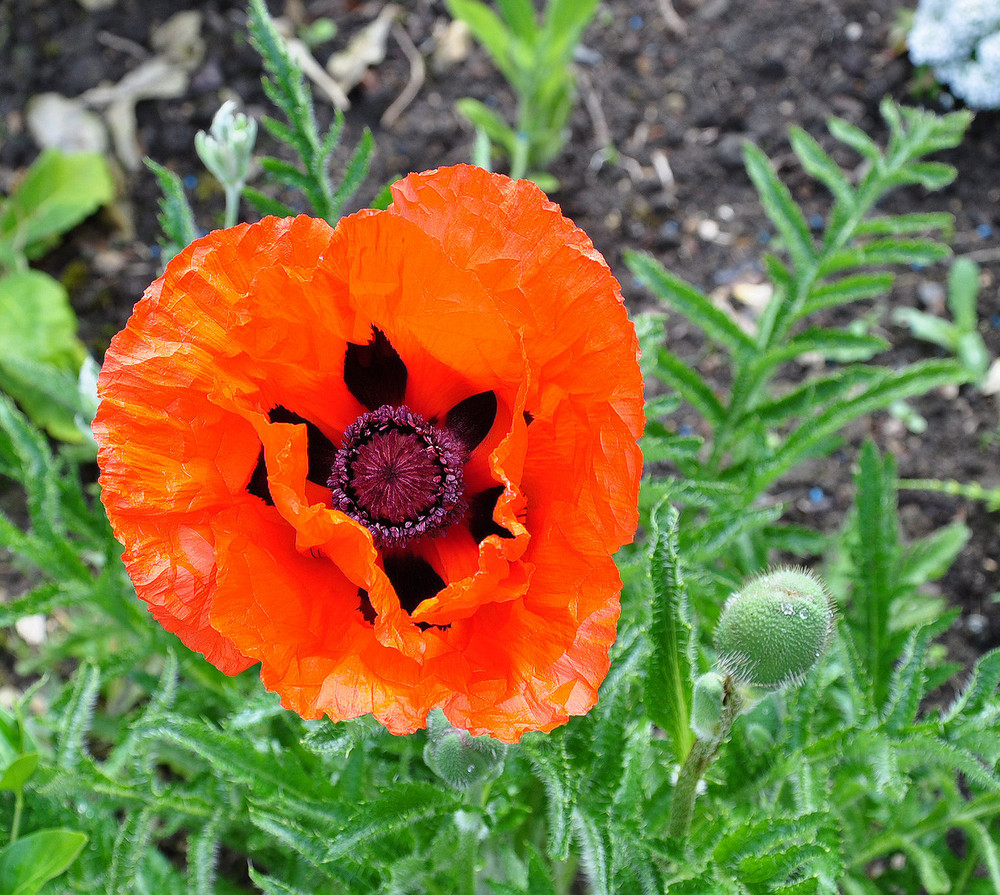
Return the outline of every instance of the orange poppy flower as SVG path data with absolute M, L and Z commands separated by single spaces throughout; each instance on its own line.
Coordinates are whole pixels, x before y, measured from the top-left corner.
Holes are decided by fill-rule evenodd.
M 99 381 L 101 404 L 95 423 L 104 502 L 138 593 L 161 624 L 229 675 L 260 662 L 262 682 L 302 717 L 344 719 L 371 712 L 394 734 L 422 728 L 429 710 L 440 706 L 453 725 L 514 742 L 527 730 L 549 730 L 592 707 L 607 669 L 620 608 L 620 579 L 610 554 L 634 535 L 641 459 L 636 443 L 644 422 L 636 337 L 610 269 L 591 243 L 536 187 L 466 165 L 409 176 L 393 187 L 394 204 L 384 212 L 359 211 L 332 228 L 320 219 L 270 219 L 211 233 L 173 259 L 111 343 Z

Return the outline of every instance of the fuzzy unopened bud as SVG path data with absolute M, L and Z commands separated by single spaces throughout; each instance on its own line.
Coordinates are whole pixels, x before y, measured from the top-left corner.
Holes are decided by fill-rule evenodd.
M 780 568 L 752 580 L 726 602 L 715 632 L 719 666 L 741 684 L 764 689 L 776 689 L 799 682 L 825 652 L 832 636 L 834 613 L 826 588 L 814 575 L 804 569 Z
M 453 728 L 439 710 L 429 714 L 427 724 L 428 740 L 424 750 L 424 759 L 429 768 L 451 787 L 459 790 L 497 778 L 502 771 L 507 748 L 505 744 L 486 736 L 473 736 L 464 730 Z
M 698 677 L 694 683 L 692 698 L 691 728 L 698 738 L 705 740 L 711 740 L 718 737 L 726 693 L 725 688 L 725 678 L 717 672 L 708 672 Z

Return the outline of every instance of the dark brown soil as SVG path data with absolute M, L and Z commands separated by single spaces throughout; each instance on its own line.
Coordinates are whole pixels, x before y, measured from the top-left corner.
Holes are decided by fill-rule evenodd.
M 912 103 L 913 70 L 892 40 L 899 0 L 753 0 L 675 0 L 687 34 L 670 29 L 657 0 L 606 0 L 586 35 L 580 61 L 582 92 L 567 149 L 550 170 L 562 183 L 554 198 L 589 233 L 621 279 L 630 307 L 646 310 L 653 303 L 621 263 L 624 249 L 646 249 L 679 275 L 710 291 L 759 276 L 759 256 L 771 232 L 740 161 L 740 144 L 748 137 L 770 154 L 809 213 L 824 214 L 828 197 L 796 167 L 786 139 L 787 127 L 798 123 L 831 149 L 824 122 L 835 114 L 883 139 L 878 104 L 885 94 Z M 184 97 L 140 103 L 138 135 L 143 151 L 188 179 L 202 228 L 217 226 L 223 201 L 193 152 L 193 138 L 232 90 L 258 116 L 268 109 L 260 85 L 260 60 L 246 42 L 244 5 L 216 0 L 119 0 L 106 10 L 87 12 L 78 0 L 1 0 L 0 25 L 0 188 L 31 162 L 37 150 L 24 127 L 23 106 L 32 95 L 49 89 L 71 96 L 126 74 L 149 52 L 149 30 L 183 7 L 202 10 L 207 51 Z M 456 99 L 469 94 L 507 111 L 514 108 L 510 91 L 479 47 L 446 74 L 431 68 L 416 98 L 390 128 L 379 120 L 407 83 L 411 69 L 400 43 L 390 39 L 387 56 L 352 93 L 341 160 L 368 126 L 374 131 L 378 155 L 354 206 L 366 206 L 393 175 L 470 160 L 472 131 L 454 109 Z M 968 387 L 913 402 L 930 424 L 919 437 L 885 414 L 850 430 L 850 443 L 833 462 L 806 466 L 780 485 L 799 515 L 825 528 L 839 523 L 852 495 L 850 468 L 857 444 L 869 433 L 898 457 L 901 475 L 1000 484 L 998 402 Z M 42 263 L 70 286 L 83 337 L 98 357 L 148 283 L 158 274 L 155 182 L 145 170 L 121 176 L 121 201 L 115 212 L 92 218 Z M 1000 349 L 1000 112 L 979 115 L 964 145 L 940 157 L 958 166 L 960 178 L 940 195 L 909 188 L 891 201 L 893 211 L 950 210 L 956 217 L 954 248 L 984 265 L 979 327 L 993 357 Z M 955 649 L 965 658 L 1000 642 L 1000 607 L 997 603 L 1000 515 L 956 498 L 904 491 L 900 500 L 904 529 L 914 537 L 960 518 L 974 531 L 970 545 L 940 587 L 964 612 Z M 315 49 L 321 62 L 379 13 L 382 1 L 310 0 L 271 0 L 272 13 L 286 12 L 304 24 L 325 16 L 338 23 L 336 39 Z M 871 308 L 878 328 L 897 346 L 886 362 L 913 360 L 936 352 L 890 322 L 889 310 L 896 305 L 920 306 L 919 283 L 943 278 L 943 271 L 903 272 L 892 295 Z M 427 54 L 437 27 L 449 21 L 442 0 L 417 0 L 407 5 L 401 21 L 413 43 Z M 683 320 L 673 320 L 668 335 L 682 353 L 699 351 L 698 341 Z M 855 164 L 849 152 L 835 150 L 838 162 Z M 333 110 L 319 102 L 320 117 L 327 121 Z

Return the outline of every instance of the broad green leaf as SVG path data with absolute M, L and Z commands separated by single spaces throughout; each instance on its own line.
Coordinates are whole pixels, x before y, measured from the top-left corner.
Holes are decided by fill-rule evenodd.
M 497 4 L 500 10 L 503 20 L 508 24 L 515 35 L 528 46 L 533 45 L 537 39 L 540 30 L 537 23 L 536 12 L 532 0 L 497 0 Z
M 690 724 L 692 682 L 694 674 L 694 633 L 687 593 L 681 574 L 677 532 L 678 512 L 664 501 L 652 513 L 651 547 L 649 573 L 653 589 L 652 622 L 649 633 L 650 651 L 643 680 L 644 703 L 649 718 L 669 736 L 676 760 L 683 763 L 695 739 Z
M 114 197 L 114 189 L 107 163 L 100 153 L 64 153 L 55 149 L 45 149 L 0 209 L 0 239 L 29 258 L 40 257 L 58 236 L 72 228 Z
M 520 79 L 520 73 L 514 61 L 514 46 L 516 39 L 513 33 L 496 13 L 486 5 L 478 0 L 446 0 L 446 7 L 453 18 L 465 22 L 475 39 L 483 45 L 507 80 L 516 85 Z
M 65 441 L 80 442 L 83 437 L 73 419 L 79 409 L 76 374 L 87 352 L 76 336 L 77 322 L 65 290 L 58 281 L 40 271 L 24 270 L 0 277 L 0 387 L 16 398 L 36 423 Z
M 31 751 L 19 755 L 10 762 L 4 769 L 0 770 L 0 791 L 20 791 L 37 768 L 39 761 L 39 752 Z
M 947 302 L 956 326 L 962 332 L 975 332 L 978 323 L 977 306 L 977 298 L 979 290 L 979 266 L 969 258 L 962 257 L 954 259 L 949 272 Z
M 674 275 L 648 255 L 627 250 L 625 254 L 626 263 L 634 275 L 652 291 L 657 298 L 668 304 L 702 329 L 706 336 L 733 354 L 743 349 L 752 350 L 754 342 L 731 318 L 712 304 L 710 299 L 700 291 Z
M 598 4 L 598 0 L 548 0 L 543 17 L 544 40 L 546 44 L 547 57 L 551 65 L 562 68 L 571 60 L 573 50 L 580 39 L 584 30 L 594 15 Z M 563 70 L 556 75 L 562 78 L 571 77 L 570 73 Z
M 759 195 L 761 203 L 783 240 L 797 273 L 802 274 L 811 266 L 815 259 L 815 250 L 808 224 L 800 208 L 794 201 L 787 187 L 777 176 L 767 156 L 756 146 L 748 142 L 744 146 L 744 159 L 747 171 Z
M 87 836 L 80 832 L 62 829 L 50 829 L 36 832 L 22 837 L 0 850 L 0 891 L 6 895 L 36 895 L 46 882 L 60 875 L 73 863 L 87 841 Z
M 508 155 L 513 156 L 517 145 L 517 136 L 513 129 L 496 113 L 477 100 L 469 98 L 462 98 L 456 104 L 458 111 L 477 127 L 483 130 L 493 143 L 501 147 Z
M 76 371 L 86 352 L 76 336 L 77 322 L 65 290 L 57 280 L 40 271 L 26 270 L 0 277 L 0 356 L 1 362 L 15 363 L 14 358 L 26 358 L 51 364 Z
M 908 307 L 898 307 L 893 310 L 892 317 L 893 321 L 909 328 L 914 337 L 942 347 L 953 352 L 957 350 L 959 334 L 957 329 L 952 323 L 932 314 Z

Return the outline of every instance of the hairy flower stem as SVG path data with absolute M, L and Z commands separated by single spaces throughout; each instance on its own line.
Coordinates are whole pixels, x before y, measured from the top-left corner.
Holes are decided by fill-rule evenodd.
M 680 770 L 672 798 L 667 835 L 674 841 L 684 842 L 688 837 L 693 817 L 698 783 L 715 757 L 721 744 L 727 739 L 734 723 L 744 704 L 743 699 L 736 690 L 732 676 L 726 676 L 722 711 L 712 737 L 696 739 Z

